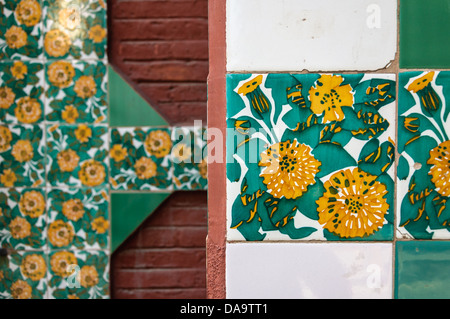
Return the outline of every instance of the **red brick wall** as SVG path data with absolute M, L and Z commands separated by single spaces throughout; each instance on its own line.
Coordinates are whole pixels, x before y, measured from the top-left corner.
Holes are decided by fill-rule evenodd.
M 110 63 L 119 68 L 134 81 L 134 85 L 154 103 L 154 107 L 173 125 L 193 125 L 193 120 L 202 120 L 206 126 L 206 81 L 208 73 L 208 0 L 110 0 L 108 4 L 108 22 L 109 40 L 108 56 Z M 171 195 L 112 256 L 111 261 L 111 298 L 187 298 L 206 298 L 206 256 L 205 243 L 207 231 L 207 192 L 198 192 L 178 192 Z

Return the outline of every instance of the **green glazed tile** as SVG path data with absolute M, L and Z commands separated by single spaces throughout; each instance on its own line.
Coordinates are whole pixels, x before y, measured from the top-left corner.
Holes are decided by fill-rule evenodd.
M 450 33 L 443 30 L 449 30 L 450 26 L 450 0 L 435 0 L 431 1 L 415 0 L 400 0 L 400 68 L 450 68 L 450 56 L 447 54 L 450 49 Z
M 406 238 L 427 239 L 450 239 L 449 225 L 450 219 L 450 207 L 447 202 L 450 195 L 450 186 L 448 177 L 450 158 L 450 126 L 450 72 L 413 72 L 401 73 L 399 77 L 398 136 L 398 151 L 401 156 L 401 160 L 398 171 L 397 189 L 398 207 L 398 225 L 399 235 Z
M 450 294 L 448 287 L 450 284 L 450 242 L 428 241 L 398 241 L 396 245 L 395 282 L 395 298 L 400 299 L 446 299 L 450 298 Z

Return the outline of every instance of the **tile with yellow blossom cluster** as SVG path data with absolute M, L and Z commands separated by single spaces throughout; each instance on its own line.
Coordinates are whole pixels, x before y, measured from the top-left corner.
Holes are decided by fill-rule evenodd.
M 69 186 L 86 187 L 106 186 L 108 182 L 108 170 L 107 165 L 108 145 L 107 126 L 103 125 L 81 125 L 56 125 L 47 127 L 47 178 L 49 185 L 65 187 Z
M 53 122 L 73 124 L 78 123 L 105 123 L 107 119 L 107 70 L 105 62 L 96 62 L 76 61 L 58 60 L 51 62 L 47 62 L 45 66 L 45 79 L 47 86 L 45 94 L 46 98 L 45 108 L 46 120 L 49 122 Z
M 48 59 L 64 59 L 68 58 L 81 59 L 102 59 L 106 57 L 107 30 L 106 25 L 106 1 L 102 0 L 76 0 L 70 1 L 44 0 L 44 10 L 45 10 L 43 43 L 45 55 Z

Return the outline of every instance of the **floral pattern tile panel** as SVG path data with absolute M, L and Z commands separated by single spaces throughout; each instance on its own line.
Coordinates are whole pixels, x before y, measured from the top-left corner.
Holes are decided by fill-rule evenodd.
M 43 127 L 36 125 L 0 125 L 0 187 L 34 187 L 45 184 L 45 148 Z
M 391 240 L 393 236 L 394 209 L 395 115 L 396 84 L 395 75 L 347 74 L 232 74 L 227 77 L 227 182 L 228 240 L 279 240 L 283 239 L 352 240 Z
M 44 22 L 44 48 L 46 59 L 62 59 L 66 58 L 81 59 L 101 59 L 105 58 L 106 52 L 107 31 L 106 26 L 106 1 L 102 0 L 80 0 L 70 1 L 44 0 L 46 12 Z
M 44 68 L 42 63 L 18 61 L 0 62 L 0 121 L 4 123 L 29 124 L 36 124 L 40 122 L 44 119 L 44 105 L 43 101 L 44 95 Z
M 47 137 L 48 154 L 47 175 L 48 185 L 60 187 L 68 186 L 89 187 L 106 186 L 108 181 L 108 143 L 107 126 L 103 125 L 55 125 L 48 128 Z
M 46 120 L 50 122 L 55 122 L 72 124 L 77 123 L 104 123 L 107 119 L 107 70 L 105 62 L 95 62 L 75 61 L 57 60 L 59 61 L 47 62 L 45 70 L 45 78 L 47 86 L 46 94 Z
M 42 35 L 42 5 L 40 1 L 36 0 L 0 0 L 0 7 L 1 14 L 0 23 L 0 60 L 10 59 L 23 60 L 41 58 L 43 46 Z
M 132 189 L 137 190 L 167 190 L 172 189 L 172 168 L 171 153 L 172 149 L 171 130 L 166 128 L 133 127 L 135 128 L 111 128 L 110 165 L 111 173 L 110 184 L 113 189 L 128 190 Z
M 397 173 L 398 177 L 397 185 L 398 191 L 398 237 L 422 239 L 450 239 L 450 182 L 449 178 L 450 170 L 450 72 L 446 71 L 418 72 L 420 71 L 401 73 L 399 79 L 398 144 L 398 151 L 400 155 Z
M 207 169 L 206 146 L 206 129 L 201 127 L 175 127 L 172 132 L 173 147 L 172 150 L 172 158 L 174 170 L 174 188 L 177 190 L 199 190 L 207 188 Z

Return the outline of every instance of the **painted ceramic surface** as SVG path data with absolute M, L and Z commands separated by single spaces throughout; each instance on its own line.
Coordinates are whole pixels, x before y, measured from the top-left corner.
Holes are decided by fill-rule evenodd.
M 105 58 L 106 50 L 106 1 L 100 0 L 84 0 L 68 1 L 46 0 L 44 2 L 46 9 L 44 23 L 44 48 L 46 59 L 63 59 L 67 58 L 82 59 L 101 59 Z
M 56 122 L 73 124 L 76 123 L 102 123 L 106 121 L 107 117 L 107 71 L 106 64 L 102 62 L 86 62 L 80 61 L 74 62 L 60 60 L 46 63 L 45 77 L 47 85 L 46 96 L 46 120 L 50 122 Z
M 0 121 L 3 123 L 28 124 L 36 124 L 41 122 L 44 117 L 43 96 L 44 90 L 44 72 L 43 64 L 39 63 L 27 62 L 16 60 L 18 61 L 0 62 Z
M 393 236 L 393 206 L 394 184 L 393 166 L 395 154 L 394 135 L 396 83 L 394 75 L 377 75 L 359 74 L 347 75 L 315 74 L 300 75 L 280 74 L 258 75 L 243 74 L 239 75 L 229 75 L 227 79 L 227 123 L 228 127 L 227 158 L 228 238 L 232 240 L 309 239 L 334 240 L 391 240 Z
M 42 189 L 22 188 L 9 188 L 5 189 L 0 189 L 0 247 L 17 250 L 24 250 L 41 249 L 46 248 L 47 210 L 46 208 L 45 193 Z
M 40 58 L 42 53 L 43 44 L 42 37 L 42 27 L 41 23 L 43 10 L 41 2 L 36 0 L 0 0 L 0 7 L 1 14 L 0 23 L 0 60 L 9 59 L 26 60 L 32 58 Z
M 406 238 L 429 239 L 450 238 L 449 226 L 450 216 L 450 205 L 448 201 L 450 194 L 449 172 L 450 154 L 450 121 L 449 117 L 450 111 L 449 99 L 450 95 L 450 72 L 439 72 L 408 72 L 400 74 L 399 89 L 398 150 L 401 156 L 399 160 L 398 173 L 398 222 L 399 236 Z
M 45 149 L 43 127 L 35 125 L 0 125 L 0 187 L 34 187 L 45 184 Z
M 171 153 L 172 149 L 171 130 L 166 128 L 161 128 L 138 127 L 134 128 L 114 128 L 110 130 L 111 137 L 110 156 L 110 163 L 111 175 L 110 184 L 113 189 L 125 190 L 130 189 L 149 190 L 168 189 L 172 189 L 172 170 Z

